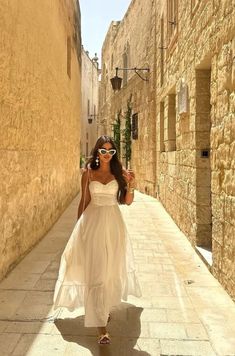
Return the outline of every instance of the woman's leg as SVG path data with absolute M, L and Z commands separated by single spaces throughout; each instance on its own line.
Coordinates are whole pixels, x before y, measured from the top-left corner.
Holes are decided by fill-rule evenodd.
M 110 344 L 110 338 L 108 332 L 107 334 L 107 330 L 106 327 L 100 327 L 96 328 L 98 329 L 98 335 L 99 333 L 98 342 L 100 344 Z
M 107 332 L 107 331 L 106 327 L 99 327 L 97 328 L 98 330 L 99 335 L 104 334 L 108 333 Z

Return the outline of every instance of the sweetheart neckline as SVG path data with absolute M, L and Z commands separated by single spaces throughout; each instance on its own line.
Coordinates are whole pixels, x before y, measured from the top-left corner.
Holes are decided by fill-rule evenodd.
M 109 184 L 114 181 L 116 181 L 116 179 L 113 179 L 107 183 L 103 183 L 97 180 L 90 180 L 90 184 L 92 182 L 96 182 L 100 183 L 100 184 L 105 186 Z

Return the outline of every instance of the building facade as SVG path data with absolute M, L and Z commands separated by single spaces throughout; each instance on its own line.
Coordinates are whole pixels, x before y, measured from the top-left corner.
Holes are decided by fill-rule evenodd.
M 138 165 L 139 155 L 145 160 L 153 155 L 154 162 L 153 187 L 149 192 L 158 198 L 207 264 L 211 271 L 234 299 L 235 297 L 235 171 L 234 166 L 235 128 L 235 8 L 232 1 L 222 0 L 200 0 L 183 1 L 171 0 L 165 1 L 157 0 L 149 2 L 153 9 L 147 21 L 144 17 L 148 15 L 141 8 L 141 1 L 133 0 L 126 15 L 118 26 L 120 28 L 125 23 L 130 34 L 135 22 L 139 23 L 137 14 L 142 13 L 142 23 L 148 23 L 151 29 L 145 26 L 142 34 L 135 32 L 137 37 L 146 36 L 146 33 L 156 34 L 150 37 L 155 40 L 151 54 L 149 52 L 149 41 L 139 41 L 137 46 L 134 37 L 130 36 L 129 43 L 131 49 L 135 42 L 136 57 L 139 58 L 138 47 L 142 53 L 149 53 L 150 57 L 149 61 L 153 79 L 146 83 L 154 88 L 153 105 L 145 123 L 139 114 L 139 135 L 155 127 L 155 152 L 150 151 L 148 145 L 142 145 L 142 151 L 137 150 L 139 139 L 132 143 L 132 165 L 136 170 L 139 189 L 144 192 L 143 176 L 140 172 L 145 166 Z M 110 111 L 114 101 L 125 97 L 124 87 L 117 93 L 112 93 L 104 99 L 105 116 L 111 118 Z M 107 63 L 107 52 L 110 59 L 115 53 L 115 47 L 123 49 L 123 39 L 118 30 L 115 39 L 116 47 L 107 46 L 108 33 L 106 38 L 103 65 Z M 140 94 L 142 102 L 149 102 L 146 93 L 143 89 Z M 128 81 L 125 91 L 133 92 L 132 83 Z M 128 15 L 132 12 L 132 22 L 127 23 Z M 152 165 L 149 159 L 147 164 Z
M 234 169 L 235 121 L 235 76 L 235 24 L 233 20 L 235 16 L 235 9 L 231 1 L 175 1 L 158 1 L 157 6 L 162 10 L 156 18 L 156 30 L 159 34 L 157 44 L 158 49 L 157 62 L 158 72 L 156 86 L 157 110 L 157 177 L 156 186 L 159 198 L 174 219 L 209 265 L 213 273 L 235 299 L 235 173 Z
M 135 122 L 140 124 L 136 128 L 136 134 L 132 140 L 132 155 L 130 160 L 132 167 L 138 174 L 139 187 L 142 191 L 154 195 L 155 190 L 156 154 L 156 120 L 149 119 L 155 117 L 155 70 L 153 70 L 155 63 L 155 8 L 154 3 L 150 1 L 144 2 L 140 0 L 136 0 L 130 4 L 128 11 L 121 22 L 112 22 L 103 45 L 102 52 L 102 76 L 100 88 L 100 95 L 99 126 L 100 134 L 105 133 L 114 135 L 114 127 L 118 130 L 118 121 L 120 120 L 120 132 L 126 131 L 126 121 L 135 117 Z M 127 71 L 119 70 L 117 75 L 122 77 L 122 89 L 118 92 L 114 93 L 109 80 L 116 75 L 115 67 L 124 68 L 150 68 L 150 72 L 138 71 L 141 76 L 146 80 L 141 79 L 134 71 Z M 126 159 L 127 149 L 124 139 L 125 133 L 120 137 L 120 153 L 124 165 L 127 165 Z
M 35 2 L 26 0 L 21 4 L 17 2 L 1 2 L 0 6 L 1 20 L 0 24 L 1 40 L 1 64 L 0 69 L 1 95 L 0 120 L 1 124 L 0 157 L 0 240 L 0 279 L 4 276 L 45 234 L 79 190 L 80 172 L 79 161 L 80 155 L 81 55 L 80 9 L 78 1 L 52 1 Z
M 81 125 L 81 156 L 83 164 L 91 154 L 91 151 L 97 139 L 98 133 L 98 127 L 97 123 L 98 119 L 98 104 L 99 82 L 99 77 L 100 71 L 98 67 L 98 57 L 96 56 L 92 59 L 89 57 L 89 53 L 82 48 L 82 102 Z

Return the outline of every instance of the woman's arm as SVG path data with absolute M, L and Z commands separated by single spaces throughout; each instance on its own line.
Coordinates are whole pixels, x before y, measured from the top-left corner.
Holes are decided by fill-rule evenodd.
M 127 183 L 127 189 L 125 197 L 125 203 L 128 205 L 132 204 L 133 200 L 134 200 L 134 196 L 135 180 L 135 176 L 133 170 L 123 171 L 123 175 Z
M 128 187 L 127 190 L 125 198 L 125 202 L 127 205 L 131 205 L 134 199 L 134 188 Z
M 88 169 L 84 171 L 82 175 L 81 184 L 82 196 L 78 207 L 78 211 L 77 218 L 79 219 L 83 212 L 86 208 L 91 200 L 90 193 L 88 185 Z M 86 191 L 85 193 L 85 189 L 86 187 Z

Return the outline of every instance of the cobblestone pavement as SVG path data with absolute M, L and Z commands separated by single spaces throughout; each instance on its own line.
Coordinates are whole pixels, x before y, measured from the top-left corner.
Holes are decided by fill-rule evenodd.
M 140 299 L 131 297 L 114 313 L 108 327 L 113 341 L 110 346 L 98 346 L 96 332 L 94 328 L 84 328 L 82 309 L 73 314 L 61 308 L 57 314 L 57 319 L 53 323 L 52 298 L 61 254 L 75 222 L 77 206 L 76 198 L 45 237 L 0 284 L 0 355 L 24 355 L 37 356 L 64 355 L 68 356 L 77 355 L 86 356 L 90 355 L 109 356 L 161 356 L 165 355 L 190 356 L 194 355 L 207 356 L 235 356 L 235 304 L 211 274 L 193 249 L 185 236 L 177 227 L 158 201 L 140 193 L 136 193 L 135 202 L 130 206 L 121 206 L 126 221 L 133 245 L 137 271 L 143 295 Z

